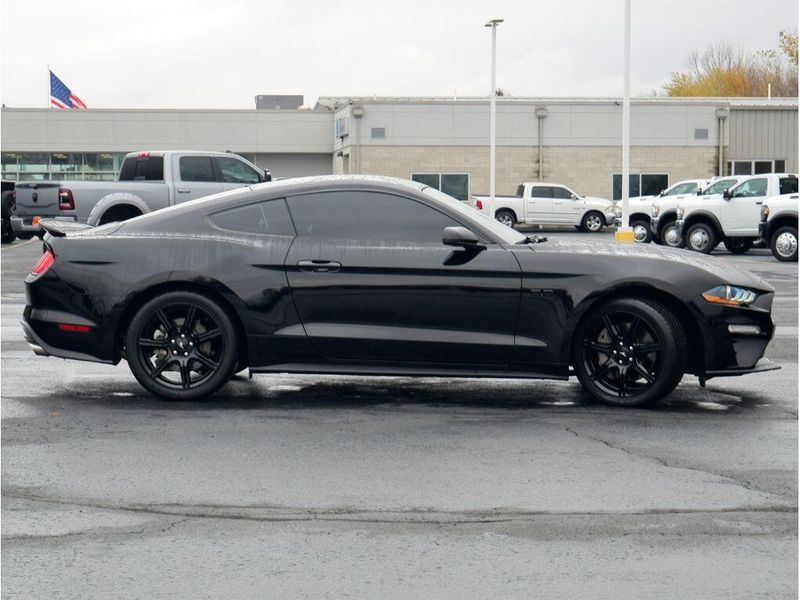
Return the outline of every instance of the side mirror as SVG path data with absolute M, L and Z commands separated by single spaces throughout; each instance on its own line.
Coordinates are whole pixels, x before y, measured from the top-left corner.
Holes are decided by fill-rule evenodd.
M 465 227 L 459 226 L 447 227 L 443 230 L 442 242 L 446 245 L 474 249 L 483 249 L 484 247 L 481 243 L 477 235 Z
M 732 197 L 729 189 L 725 189 L 723 193 L 723 198 L 727 200 L 730 200 L 731 198 Z
M 696 192 L 696 195 L 700 196 L 703 195 L 703 190 L 699 188 L 698 188 Z
M 264 182 L 268 182 L 272 180 L 271 172 L 267 169 L 265 169 L 263 174 L 263 178 L 262 181 Z
M 659 194 L 659 197 L 661 197 L 665 196 L 666 190 L 664 189 L 663 188 Z
M 576 194 L 572 193 L 574 194 L 571 194 L 571 199 L 574 200 L 578 200 L 579 198 Z

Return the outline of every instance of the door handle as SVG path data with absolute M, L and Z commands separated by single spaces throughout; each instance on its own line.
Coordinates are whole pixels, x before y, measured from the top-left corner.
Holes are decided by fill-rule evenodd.
M 190 189 L 182 188 L 178 188 L 177 191 L 179 193 L 190 193 L 191 191 Z
M 300 271 L 321 273 L 338 272 L 342 266 L 338 261 L 318 260 L 302 260 L 297 263 L 297 265 Z

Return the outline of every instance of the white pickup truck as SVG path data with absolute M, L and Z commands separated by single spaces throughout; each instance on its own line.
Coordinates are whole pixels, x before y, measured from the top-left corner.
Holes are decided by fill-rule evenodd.
M 38 220 L 55 219 L 95 225 L 124 220 L 172 205 L 235 188 L 272 180 L 269 171 L 262 170 L 240 156 L 230 153 L 186 151 L 146 151 L 126 154 L 117 182 L 76 181 L 21 181 L 16 184 L 16 212 L 10 222 L 17 237 L 28 238 L 39 230 Z
M 598 232 L 605 226 L 613 225 L 620 214 L 611 201 L 603 198 L 583 196 L 560 184 L 526 182 L 519 185 L 516 196 L 495 196 L 494 205 L 494 217 L 500 222 L 510 227 L 518 223 L 540 225 L 572 225 L 590 232 Z M 489 215 L 488 196 L 471 196 L 468 204 Z
M 708 254 L 722 241 L 730 252 L 737 254 L 747 252 L 759 237 L 760 210 L 766 197 L 798 193 L 798 180 L 795 174 L 764 174 L 745 177 L 742 182 L 726 190 L 722 196 L 715 195 L 708 198 L 679 203 L 676 212 L 678 233 L 686 242 L 686 246 L 691 250 Z
M 758 229 L 761 237 L 769 246 L 775 258 L 783 262 L 798 262 L 798 193 L 791 193 L 765 199 L 761 209 L 761 221 Z
M 671 195 L 665 194 L 655 198 L 651 205 L 651 212 L 650 227 L 652 238 L 665 246 L 683 248 L 685 244 L 676 227 L 676 215 L 678 205 L 685 202 L 706 201 L 712 198 L 721 198 L 724 191 L 744 180 L 744 176 L 724 176 L 715 178 L 703 185 L 698 185 L 694 193 L 683 193 Z
M 629 225 L 632 229 L 634 234 L 634 241 L 638 243 L 648 243 L 655 240 L 658 244 L 663 242 L 659 237 L 654 235 L 651 229 L 651 215 L 654 204 L 659 200 L 676 202 L 687 196 L 696 194 L 698 190 L 703 188 L 707 185 L 708 181 L 704 179 L 696 179 L 692 180 L 683 180 L 676 183 L 656 195 L 648 195 L 629 198 Z

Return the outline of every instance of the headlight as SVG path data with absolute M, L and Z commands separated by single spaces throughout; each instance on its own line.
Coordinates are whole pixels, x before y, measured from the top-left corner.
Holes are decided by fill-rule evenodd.
M 767 221 L 770 213 L 770 207 L 766 205 L 762 205 L 760 213 L 761 217 L 761 221 Z
M 702 294 L 702 297 L 708 302 L 733 306 L 746 306 L 752 304 L 758 298 L 758 293 L 750 289 L 727 285 L 720 285 Z
M 657 218 L 659 216 L 660 212 L 660 206 L 656 204 L 652 206 L 651 211 L 651 215 L 653 218 Z
M 684 207 L 680 206 L 678 206 L 676 210 L 676 217 L 678 220 L 683 219 L 685 212 L 685 211 Z

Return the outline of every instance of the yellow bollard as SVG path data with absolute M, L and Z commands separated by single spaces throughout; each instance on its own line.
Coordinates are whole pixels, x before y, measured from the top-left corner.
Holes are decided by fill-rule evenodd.
M 630 229 L 625 230 L 617 230 L 615 233 L 615 240 L 619 242 L 631 243 L 635 243 L 634 232 Z

